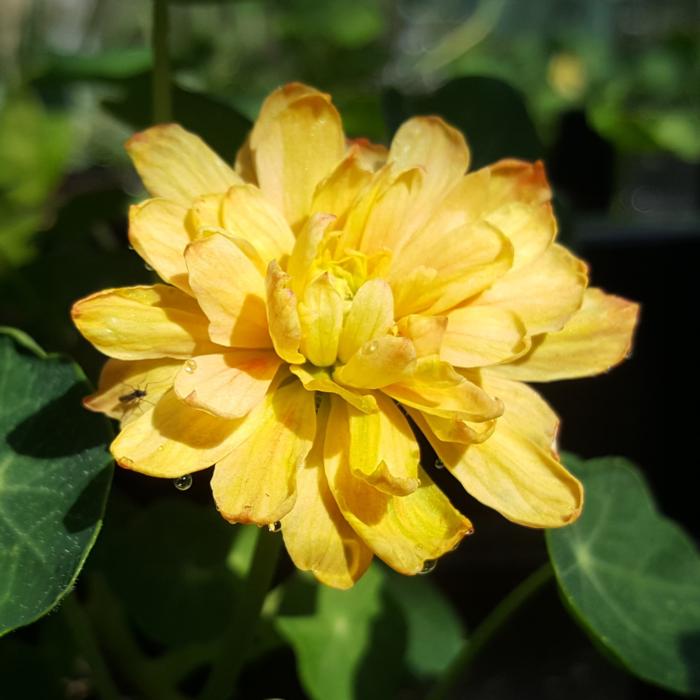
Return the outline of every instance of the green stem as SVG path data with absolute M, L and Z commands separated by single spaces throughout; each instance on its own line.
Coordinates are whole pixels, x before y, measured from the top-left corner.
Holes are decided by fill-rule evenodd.
M 498 604 L 475 630 L 473 634 L 466 640 L 463 647 L 444 673 L 437 684 L 428 696 L 428 700 L 445 700 L 458 681 L 467 673 L 477 655 L 510 620 L 517 611 L 553 577 L 553 571 L 550 563 L 546 563 L 525 579 L 502 600 Z
M 60 609 L 69 628 L 75 640 L 85 657 L 92 672 L 91 676 L 99 695 L 102 700 L 120 700 L 121 695 L 111 675 L 107 664 L 102 654 L 89 618 L 73 592 L 66 597 Z
M 263 604 L 275 571 L 282 539 L 281 535 L 269 533 L 264 529 L 260 529 L 257 534 L 257 538 L 250 568 L 240 596 L 236 604 L 232 621 L 222 640 L 219 655 L 215 660 L 209 677 L 199 700 L 220 700 L 229 698 L 234 696 L 239 675 L 245 661 L 247 653 L 255 633 Z
M 169 25 L 168 0 L 153 0 L 152 35 L 153 70 L 152 81 L 153 119 L 156 124 L 170 121 L 172 117 L 172 100 L 170 80 L 170 71 L 168 41 Z

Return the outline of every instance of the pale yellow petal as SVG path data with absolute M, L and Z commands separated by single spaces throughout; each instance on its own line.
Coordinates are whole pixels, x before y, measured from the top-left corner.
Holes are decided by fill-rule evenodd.
M 363 345 L 367 342 L 380 338 L 388 333 L 394 322 L 393 303 L 393 296 L 390 286 L 382 279 L 376 278 L 367 281 L 357 290 L 344 321 L 338 349 L 338 356 L 341 362 L 347 362 L 352 355 Z
M 376 399 L 380 410 L 373 413 L 363 413 L 350 406 L 346 407 L 349 418 L 349 465 L 351 473 L 357 478 L 362 479 L 383 492 L 400 496 L 405 496 L 415 491 L 419 487 L 418 473 L 420 458 L 419 447 L 406 419 L 390 398 L 378 393 Z
M 371 393 L 360 393 L 356 390 L 339 385 L 331 377 L 328 369 L 316 367 L 308 363 L 304 365 L 291 365 L 289 368 L 292 373 L 299 378 L 307 390 L 334 394 L 340 397 L 353 407 L 364 413 L 370 413 L 378 410 L 377 401 Z
M 162 279 L 191 294 L 184 257 L 184 251 L 191 239 L 185 226 L 186 208 L 179 204 L 163 199 L 150 199 L 138 205 L 131 206 L 129 212 L 129 242 L 136 251 L 157 273 Z
M 235 160 L 235 169 L 244 182 L 257 185 L 257 176 L 250 146 L 250 132 L 244 142 L 237 152 Z
M 316 420 L 313 394 L 305 390 L 295 378 L 270 391 L 263 401 L 242 422 L 228 454 L 216 464 L 212 481 L 212 488 L 217 507 L 224 518 L 232 522 L 266 524 L 277 522 L 290 512 L 294 504 L 296 473 L 303 465 L 314 439 Z
M 469 166 L 470 156 L 469 150 L 462 134 L 438 117 L 413 117 L 402 124 L 393 137 L 388 158 L 402 170 L 420 166 L 425 173 L 421 188 L 411 206 L 414 216 L 413 220 L 409 222 L 408 230 L 416 230 L 437 206 L 442 198 L 464 174 Z
M 298 295 L 302 295 L 310 279 L 314 272 L 313 263 L 318 256 L 320 247 L 327 230 L 331 227 L 336 218 L 332 215 L 323 213 L 316 213 L 309 217 L 299 233 L 287 265 L 287 272 L 291 279 L 291 289 Z
M 266 295 L 264 280 L 257 268 L 234 242 L 219 234 L 214 234 L 190 244 L 186 250 L 185 257 L 189 273 L 190 284 L 200 304 L 210 321 L 209 334 L 214 341 L 223 345 L 245 348 L 265 348 L 271 345 L 268 331 L 265 304 L 264 300 Z
M 407 496 L 395 496 L 384 493 L 352 475 L 348 462 L 349 427 L 346 406 L 342 400 L 333 398 L 324 447 L 324 462 L 329 485 L 337 503 L 346 520 L 376 555 L 397 571 L 410 575 L 419 573 L 441 556 L 455 548 L 462 538 L 473 531 L 469 520 L 460 514 L 423 470 L 419 470 L 420 487 Z
M 258 188 L 252 185 L 242 185 L 230 188 L 223 199 L 221 216 L 224 228 L 233 235 L 251 243 L 260 255 L 266 265 L 271 260 L 281 260 L 292 251 L 295 242 L 294 235 L 279 211 L 266 199 Z
M 367 342 L 350 358 L 346 364 L 338 367 L 333 375 L 337 381 L 348 386 L 367 389 L 379 388 L 398 381 L 410 375 L 415 365 L 416 355 L 413 345 L 407 338 L 388 336 Z
M 492 211 L 505 204 L 514 201 L 537 205 L 550 201 L 552 194 L 542 161 L 530 162 L 514 159 L 503 159 L 487 167 L 490 175 L 489 190 L 484 206 L 488 211 Z
M 513 362 L 498 368 L 501 375 L 519 380 L 535 382 L 550 381 L 595 375 L 606 371 L 624 360 L 629 354 L 639 313 L 639 305 L 617 296 L 609 295 L 596 288 L 586 289 L 582 306 L 567 322 L 563 330 L 535 337 L 532 343 L 532 348 L 527 354 Z
M 163 359 L 127 361 L 108 359 L 101 372 L 97 392 L 83 399 L 83 405 L 90 410 L 103 413 L 124 423 L 134 419 L 153 407 L 164 393 L 172 388 L 175 376 L 182 365 L 182 360 Z
M 193 200 L 192 205 L 188 213 L 187 222 L 191 240 L 200 237 L 201 229 L 215 229 L 223 227 L 222 210 L 224 197 L 224 193 L 214 193 L 202 195 Z
M 441 461 L 460 482 L 468 493 L 484 504 L 495 509 L 508 519 L 521 525 L 539 528 L 552 528 L 566 525 L 578 518 L 583 504 L 583 490 L 579 481 L 572 476 L 548 450 L 540 447 L 518 432 L 503 418 L 499 419 L 494 433 L 484 442 L 467 446 L 438 440 L 418 411 L 411 415 L 432 445 Z
M 439 354 L 448 320 L 446 316 L 428 316 L 412 314 L 401 318 L 397 325 L 399 333 L 413 342 L 417 355 L 421 357 Z
M 298 310 L 302 336 L 300 346 L 301 353 L 311 362 L 318 367 L 331 366 L 336 359 L 343 318 L 343 301 L 340 295 L 331 282 L 328 274 L 324 273 L 308 285 L 304 293 L 303 300 L 299 303 Z
M 483 422 L 496 418 L 503 413 L 503 403 L 496 398 L 491 396 L 476 383 L 455 372 L 448 363 L 437 361 L 419 361 L 418 369 L 411 378 L 383 387 L 383 392 L 405 405 L 445 418 L 456 418 L 467 421 Z
M 190 206 L 192 200 L 200 195 L 225 191 L 231 186 L 243 182 L 233 169 L 228 165 L 198 137 L 176 124 L 167 124 L 152 127 L 131 137 L 125 146 L 147 190 L 153 197 L 164 197 L 185 206 Z
M 480 443 L 488 439 L 494 432 L 498 419 L 493 419 L 481 422 L 475 422 L 467 421 L 457 417 L 445 417 L 422 411 L 421 415 L 430 428 L 441 441 L 465 444 Z M 413 417 L 417 409 L 404 407 L 408 414 Z
M 322 213 L 327 213 L 335 216 L 339 227 L 343 225 L 349 208 L 371 180 L 372 172 L 362 165 L 359 149 L 352 146 L 347 154 L 330 175 L 320 182 L 315 190 L 309 214 Z
M 372 173 L 377 171 L 385 165 L 388 159 L 389 151 L 384 145 L 375 143 L 361 137 L 347 140 L 347 147 L 348 153 L 355 154 L 362 168 Z
M 444 233 L 426 247 L 424 239 L 411 240 L 393 260 L 389 280 L 393 290 L 397 317 L 418 313 L 433 315 L 440 314 L 482 291 L 504 276 L 511 266 L 513 251 L 512 246 L 506 237 L 488 223 L 476 222 Z
M 526 352 L 530 345 L 524 325 L 514 313 L 495 306 L 467 306 L 450 311 L 447 316 L 448 321 L 440 352 L 440 357 L 455 366 L 464 367 L 480 367 L 497 364 L 516 358 Z
M 267 301 L 266 310 L 270 336 L 276 352 L 284 360 L 291 363 L 301 363 L 305 361 L 305 357 L 298 352 L 301 339 L 301 328 L 297 306 L 297 300 L 296 296 L 290 287 L 291 279 L 289 275 L 284 273 L 276 261 L 272 261 L 269 265 L 266 280 L 266 293 Z
M 74 323 L 83 336 L 105 355 L 123 360 L 155 359 L 164 357 L 187 358 L 199 351 L 206 351 L 213 347 L 207 333 L 207 319 L 194 299 L 174 287 L 159 284 L 151 286 L 140 286 L 103 290 L 80 300 L 74 304 L 71 312 Z
M 110 447 L 113 456 L 120 466 L 155 477 L 174 478 L 210 467 L 230 451 L 232 438 L 241 422 L 221 419 L 188 406 L 177 398 L 171 389 L 163 395 L 155 406 L 126 425 L 112 443 Z
M 317 579 L 326 585 L 341 589 L 350 588 L 365 572 L 372 559 L 372 552 L 350 526 L 342 515 L 329 488 L 324 470 L 323 449 L 326 431 L 326 419 L 327 411 L 324 404 L 319 411 L 316 435 L 313 447 L 306 460 L 305 465 L 297 471 L 296 499 L 292 510 L 281 520 L 284 543 L 293 562 L 298 569 L 312 572 Z
M 547 403 L 534 389 L 523 383 L 504 378 L 494 369 L 481 371 L 481 382 L 485 391 L 503 401 L 505 407 L 503 416 L 498 420 L 506 423 L 519 433 L 546 451 L 556 453 L 556 439 L 559 426 L 559 418 Z
M 228 350 L 223 353 L 196 356 L 189 360 L 182 366 L 175 379 L 174 388 L 176 395 L 187 404 L 206 411 L 222 418 L 233 419 L 245 416 L 262 401 L 281 362 L 280 358 L 272 351 L 258 350 Z
M 259 184 L 266 197 L 272 201 L 293 228 L 301 223 L 309 212 L 314 192 L 319 182 L 329 175 L 343 157 L 345 149 L 343 131 L 339 116 L 328 95 L 297 85 L 282 88 L 269 97 L 264 104 L 253 130 L 250 143 Z
M 587 270 L 585 264 L 561 246 L 554 244 L 549 247 L 545 253 L 529 265 L 510 272 L 499 279 L 488 289 L 472 302 L 476 305 L 494 305 L 514 312 L 524 323 L 530 335 L 560 330 L 581 306 L 587 281 Z

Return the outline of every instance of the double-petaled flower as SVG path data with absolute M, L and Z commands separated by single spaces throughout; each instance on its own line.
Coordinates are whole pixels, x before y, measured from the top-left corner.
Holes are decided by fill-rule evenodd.
M 219 512 L 232 523 L 280 524 L 286 547 L 295 564 L 331 586 L 348 587 L 362 575 L 374 553 L 399 572 L 418 574 L 473 530 L 422 467 L 414 431 L 422 430 L 444 465 L 469 493 L 517 524 L 553 528 L 574 521 L 582 508 L 582 486 L 559 462 L 555 447 L 557 416 L 524 381 L 543 381 L 596 374 L 619 362 L 628 352 L 638 306 L 587 286 L 586 266 L 555 241 L 556 226 L 543 166 L 509 159 L 468 174 L 469 151 L 462 135 L 437 117 L 415 117 L 401 126 L 388 149 L 363 140 L 347 141 L 330 96 L 294 83 L 271 93 L 232 168 L 195 136 L 176 125 L 157 126 L 134 136 L 126 146 L 152 198 L 131 208 L 129 230 L 131 245 L 166 283 L 101 291 L 77 302 L 72 312 L 78 329 L 98 349 L 109 356 L 97 393 L 85 400 L 88 407 L 121 420 L 121 430 L 110 448 L 119 465 L 156 477 L 176 478 L 213 466 L 212 489 Z

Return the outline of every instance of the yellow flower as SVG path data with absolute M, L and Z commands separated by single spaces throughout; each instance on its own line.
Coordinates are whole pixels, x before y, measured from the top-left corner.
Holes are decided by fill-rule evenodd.
M 586 266 L 559 244 L 543 166 L 509 159 L 466 175 L 470 154 L 462 135 L 437 117 L 413 118 L 400 127 L 389 148 L 345 139 L 339 116 L 327 94 L 293 83 L 270 94 L 232 169 L 196 136 L 175 125 L 157 126 L 134 136 L 126 147 L 152 198 L 130 210 L 129 238 L 134 248 L 167 284 L 104 290 L 75 303 L 72 316 L 84 337 L 109 357 L 97 393 L 85 400 L 87 407 L 121 420 L 122 429 L 110 448 L 119 465 L 151 476 L 176 478 L 214 465 L 212 487 L 218 510 L 231 523 L 281 524 L 285 545 L 294 563 L 330 586 L 348 588 L 364 573 L 374 553 L 399 572 L 415 575 L 457 545 L 473 529 L 423 470 L 413 428 L 421 429 L 450 473 L 475 497 L 514 522 L 533 527 L 558 527 L 576 519 L 583 503 L 582 485 L 561 466 L 554 447 L 558 418 L 537 393 L 523 383 L 597 374 L 625 358 L 638 312 L 635 304 L 587 287 Z

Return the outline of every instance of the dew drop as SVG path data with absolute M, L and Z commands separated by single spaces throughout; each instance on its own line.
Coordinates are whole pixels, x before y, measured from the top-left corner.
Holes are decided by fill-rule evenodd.
M 173 478 L 173 483 L 176 489 L 180 491 L 186 491 L 192 486 L 193 480 L 191 474 L 187 474 L 174 479 Z
M 190 359 L 185 362 L 184 367 L 185 371 L 190 374 L 195 372 L 197 368 L 197 364 L 194 360 Z
M 282 527 L 282 525 L 280 521 L 276 521 L 273 523 L 268 524 L 268 530 L 273 533 L 277 533 L 281 531 Z
M 435 469 L 444 469 L 445 467 L 444 463 L 438 458 L 436 458 L 434 464 Z
M 144 266 L 147 271 L 151 272 L 155 269 L 147 263 L 144 263 Z
M 133 251 L 134 249 L 133 245 L 130 244 L 127 246 L 128 250 Z
M 133 466 L 135 462 L 131 459 L 127 457 L 122 457 L 117 460 L 117 461 L 121 466 L 129 468 Z
M 425 560 L 423 567 L 419 573 L 422 575 L 428 574 L 435 570 L 437 564 L 437 560 Z
M 378 342 L 375 340 L 369 343 L 365 346 L 364 351 L 367 354 L 372 354 L 377 351 L 378 347 Z

